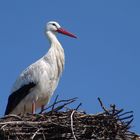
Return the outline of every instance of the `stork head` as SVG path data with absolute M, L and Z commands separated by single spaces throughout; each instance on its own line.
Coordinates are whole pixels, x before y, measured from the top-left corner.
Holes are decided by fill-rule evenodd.
M 74 38 L 78 38 L 76 36 L 71 33 L 67 31 L 60 27 L 62 26 L 58 25 L 60 24 L 54 21 L 51 21 L 47 23 L 46 30 L 52 32 L 53 34 L 60 33 Z

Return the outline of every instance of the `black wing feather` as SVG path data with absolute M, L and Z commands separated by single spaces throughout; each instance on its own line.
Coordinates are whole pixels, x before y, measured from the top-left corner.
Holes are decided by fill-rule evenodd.
M 26 85 L 23 85 L 22 87 L 11 94 L 8 99 L 8 103 L 6 108 L 5 115 L 7 115 L 12 111 L 13 111 L 14 108 L 19 104 L 21 100 L 25 98 L 29 93 L 31 88 L 33 88 L 36 84 L 32 82 Z

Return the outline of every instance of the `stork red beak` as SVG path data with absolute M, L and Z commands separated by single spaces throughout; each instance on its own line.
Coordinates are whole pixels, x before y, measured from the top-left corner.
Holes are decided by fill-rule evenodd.
M 71 33 L 67 31 L 62 28 L 58 28 L 57 31 L 57 32 L 71 37 L 76 38 L 78 38 L 76 36 Z

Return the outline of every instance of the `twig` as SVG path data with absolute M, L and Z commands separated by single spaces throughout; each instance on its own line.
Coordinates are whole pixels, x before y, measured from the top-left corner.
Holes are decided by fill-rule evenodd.
M 49 108 L 51 108 L 51 106 L 53 111 L 53 109 L 56 104 L 57 98 L 58 100 L 58 94 L 55 99 L 53 104 L 50 106 L 40 111 L 39 114 L 43 114 L 41 113 L 43 112 Z
M 119 115 L 119 117 L 127 114 L 132 114 L 133 112 L 134 111 L 130 111 L 123 113 Z
M 19 120 L 21 120 L 23 119 L 19 116 L 14 114 L 8 114 L 10 115 L 6 115 L 0 119 L 6 119 L 11 117 L 15 118 Z
M 116 111 L 116 107 L 115 104 L 111 104 L 110 106 L 112 109 L 112 114 L 114 115 L 117 110 Z
M 41 129 L 40 127 L 33 135 L 31 138 L 31 140 L 33 140 L 37 134 Z
M 6 128 L 7 124 L 4 125 L 0 128 L 3 129 L 4 129 L 5 126 Z
M 67 102 L 66 103 L 70 101 L 74 101 L 78 98 L 76 97 L 74 98 L 73 98 L 66 100 L 61 100 L 54 103 L 43 110 L 43 111 L 47 110 L 53 106 L 63 102 Z
M 70 100 L 65 103 L 64 104 L 53 109 L 53 112 L 56 112 L 60 110 L 69 104 L 70 104 L 76 100 L 74 98 Z M 48 113 L 52 112 L 52 110 L 48 112 Z
M 98 96 L 98 100 L 103 110 L 108 114 L 109 114 L 109 112 L 104 106 L 100 98 Z
M 7 122 L 0 122 L 0 125 L 7 125 L 5 124 L 12 125 L 39 125 L 43 123 L 45 124 L 46 123 L 47 125 L 48 121 L 37 122 L 29 121 L 9 121 Z
M 133 117 L 133 115 L 129 115 L 129 116 L 122 118 L 118 119 L 120 120 L 123 120 L 128 119 Z
M 53 111 L 55 105 L 58 98 L 58 94 L 55 99 L 54 103 L 51 110 Z
M 124 109 L 119 109 L 121 110 L 116 111 L 116 113 L 112 114 L 115 116 L 124 111 Z
M 75 110 L 73 110 L 71 114 L 71 118 L 70 116 L 71 120 L 71 128 L 74 140 L 78 140 L 77 139 L 74 133 L 73 122 L 73 115 L 75 112 Z
M 78 110 L 79 108 L 82 104 L 83 103 L 80 103 L 75 110 Z
M 43 132 L 42 134 L 43 136 L 43 140 L 46 140 L 46 138 Z
M 133 117 L 130 121 L 128 121 L 125 127 L 127 130 L 129 128 L 132 121 L 133 121 Z

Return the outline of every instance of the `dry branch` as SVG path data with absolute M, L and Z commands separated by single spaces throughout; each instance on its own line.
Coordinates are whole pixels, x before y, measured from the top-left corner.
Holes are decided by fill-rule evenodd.
M 125 113 L 123 109 L 117 109 L 115 105 L 111 105 L 109 109 L 106 108 L 103 104 L 100 98 L 98 98 L 101 107 L 102 107 L 103 111 L 102 113 L 94 114 L 86 114 L 85 112 L 79 111 L 78 112 L 78 108 L 82 105 L 80 104 L 75 108 L 77 109 L 69 109 L 67 106 L 72 103 L 77 99 L 75 98 L 67 100 L 63 100 L 57 101 L 58 97 L 57 97 L 55 101 L 52 105 L 45 109 L 43 114 L 37 114 L 31 115 L 33 114 L 19 115 L 8 115 L 1 118 L 0 119 L 0 140 L 138 140 L 138 135 L 130 131 L 132 120 L 133 122 L 133 113 L 132 111 L 126 112 Z

